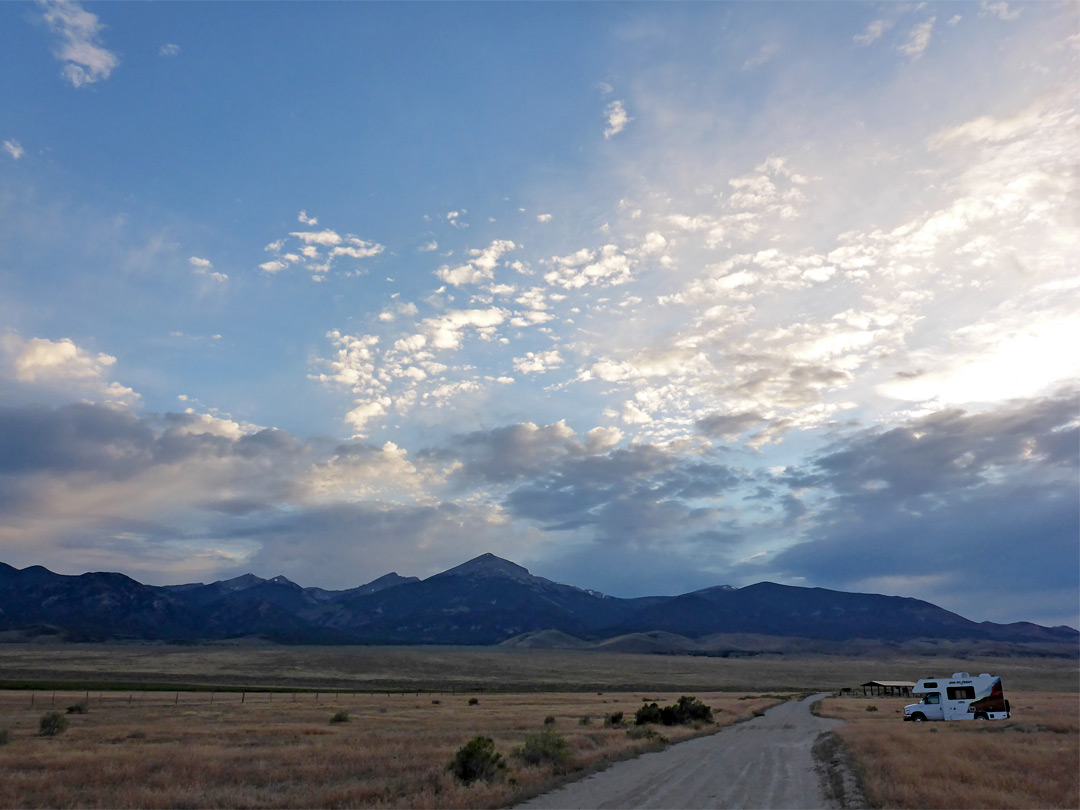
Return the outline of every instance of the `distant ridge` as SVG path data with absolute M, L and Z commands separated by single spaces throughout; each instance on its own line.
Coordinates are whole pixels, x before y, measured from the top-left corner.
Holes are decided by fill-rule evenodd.
M 763 582 L 741 588 L 718 586 L 672 597 L 615 598 L 532 575 L 526 568 L 489 552 L 424 580 L 391 573 L 358 587 L 339 591 L 303 587 L 280 575 L 268 580 L 249 574 L 216 582 L 157 587 L 145 585 L 119 573 L 56 574 L 38 565 L 19 570 L 0 562 L 0 640 L 17 640 L 46 635 L 69 641 L 157 640 L 174 641 L 257 638 L 282 643 L 321 643 L 503 645 L 529 648 L 596 649 L 638 653 L 726 655 L 916 650 L 1079 657 L 1080 633 L 1069 627 L 1050 628 L 1026 622 L 1007 624 L 977 623 L 919 599 L 806 588 Z

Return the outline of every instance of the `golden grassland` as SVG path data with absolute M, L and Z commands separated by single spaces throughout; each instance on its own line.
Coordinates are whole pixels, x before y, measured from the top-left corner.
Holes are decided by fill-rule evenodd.
M 98 644 L 0 644 L 0 686 L 31 682 L 110 683 L 202 685 L 383 691 L 389 690 L 580 691 L 633 691 L 639 689 L 734 691 L 786 690 L 830 691 L 875 679 L 910 680 L 958 671 L 987 672 L 1003 676 L 1007 690 L 1062 691 L 1077 690 L 1078 666 L 1076 659 L 911 657 L 851 658 L 836 656 L 761 656 L 742 658 L 616 653 L 564 650 L 530 650 L 500 647 L 433 647 Z
M 903 706 L 915 698 L 831 698 L 823 701 L 817 713 L 847 722 L 838 729 L 871 805 L 880 808 L 942 809 L 969 808 L 1080 808 L 1080 695 L 1075 692 L 1040 692 L 1011 690 L 1006 679 L 1005 692 L 1010 701 L 1013 716 L 1008 720 L 911 723 L 902 721 Z
M 87 714 L 67 714 L 69 729 L 51 738 L 37 734 L 40 715 L 86 700 L 86 692 L 32 693 L 25 691 L 0 691 L 0 733 L 7 728 L 9 741 L 0 748 L 0 807 L 216 808 L 369 807 L 464 808 L 504 806 L 553 786 L 558 780 L 655 747 L 655 742 L 630 737 L 634 712 L 646 697 L 663 705 L 679 698 L 678 693 L 609 693 L 453 694 L 366 694 L 155 692 L 89 694 Z M 491 737 L 509 765 L 504 778 L 464 787 L 446 769 L 455 751 L 477 734 Z M 774 696 L 702 693 L 697 696 L 714 707 L 717 726 L 659 728 L 673 742 L 735 723 L 779 701 Z M 509 754 L 531 734 L 552 727 L 569 742 L 572 773 L 557 772 L 552 765 L 526 766 Z M 605 727 L 604 717 L 622 710 L 631 725 Z M 348 711 L 349 722 L 330 723 L 335 712 Z

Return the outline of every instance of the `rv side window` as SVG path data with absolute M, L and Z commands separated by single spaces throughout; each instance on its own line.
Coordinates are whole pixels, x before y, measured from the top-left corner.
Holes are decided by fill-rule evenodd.
M 940 703 L 940 693 L 930 693 L 932 694 L 927 694 L 923 701 L 925 704 L 936 705 Z
M 936 687 L 938 686 L 936 682 L 928 682 L 924 683 L 923 688 L 930 689 L 938 688 Z
M 947 695 L 949 700 L 975 700 L 975 691 L 973 686 L 966 686 L 964 687 L 949 687 L 947 690 Z

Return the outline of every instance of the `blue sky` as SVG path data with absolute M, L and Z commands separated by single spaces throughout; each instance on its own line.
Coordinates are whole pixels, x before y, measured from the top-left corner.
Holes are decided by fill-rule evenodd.
M 0 3 L 0 457 L 0 560 L 62 571 L 119 570 L 148 583 L 207 581 L 247 571 L 325 587 L 353 587 L 390 571 L 423 577 L 490 550 L 556 580 L 628 597 L 765 581 L 923 597 L 975 619 L 1076 624 L 1080 580 L 1077 413 L 1077 8 L 1071 3 L 404 3 L 39 3 Z

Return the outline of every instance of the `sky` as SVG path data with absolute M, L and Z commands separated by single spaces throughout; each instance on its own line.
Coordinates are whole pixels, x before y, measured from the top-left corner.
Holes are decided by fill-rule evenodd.
M 249 572 L 327 588 L 351 588 L 389 572 L 425 577 L 490 551 L 547 578 L 628 598 L 763 581 L 923 598 L 975 620 L 1080 625 L 1080 328 L 1077 274 L 1080 8 L 1073 2 L 853 3 L 95 3 L 0 3 L 0 561 L 70 574 L 111 569 L 151 584 L 209 581 Z

